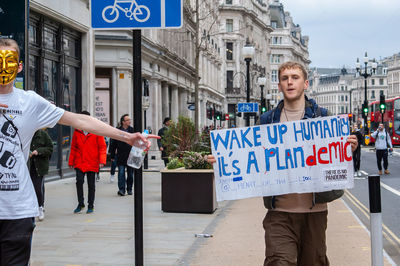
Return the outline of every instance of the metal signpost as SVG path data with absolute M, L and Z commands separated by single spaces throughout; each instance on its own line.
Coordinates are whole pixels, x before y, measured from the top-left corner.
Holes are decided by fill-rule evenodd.
M 97 29 L 132 29 L 133 49 L 133 75 L 134 97 L 134 132 L 143 132 L 142 123 L 142 87 L 141 64 L 141 29 L 156 28 L 181 28 L 183 21 L 183 0 L 91 0 L 91 14 L 92 28 Z M 134 170 L 134 208 L 135 230 L 135 266 L 141 266 L 144 264 L 143 251 L 143 181 L 142 168 Z

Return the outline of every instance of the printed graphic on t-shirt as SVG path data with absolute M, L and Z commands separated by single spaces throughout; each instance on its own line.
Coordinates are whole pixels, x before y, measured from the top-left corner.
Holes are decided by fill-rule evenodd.
M 18 133 L 18 129 L 12 121 L 16 117 L 8 114 L 1 114 L 0 117 L 0 191 L 8 191 L 19 190 L 20 181 L 16 173 L 17 164 L 21 164 L 23 160 L 17 159 L 18 158 L 23 158 L 22 153 L 21 142 Z M 16 112 L 21 111 L 15 110 Z

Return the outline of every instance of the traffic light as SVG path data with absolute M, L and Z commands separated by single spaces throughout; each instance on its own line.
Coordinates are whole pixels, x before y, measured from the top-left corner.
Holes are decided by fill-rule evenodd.
M 350 121 L 352 121 L 353 114 L 351 113 L 348 114 L 349 120 Z
M 215 114 L 215 119 L 217 120 L 221 120 L 221 112 L 220 111 L 216 111 Z
M 366 117 L 368 116 L 368 105 L 364 103 L 362 106 L 363 110 L 363 114 L 365 118 Z
M 225 117 L 225 121 L 229 121 L 230 115 L 229 117 L 229 113 L 227 113 L 223 116 Z
M 381 113 L 385 113 L 386 109 L 385 97 L 382 93 L 380 96 L 380 102 L 379 106 L 380 110 Z
M 261 114 L 266 112 L 267 111 L 266 108 L 266 103 L 265 98 L 261 100 Z

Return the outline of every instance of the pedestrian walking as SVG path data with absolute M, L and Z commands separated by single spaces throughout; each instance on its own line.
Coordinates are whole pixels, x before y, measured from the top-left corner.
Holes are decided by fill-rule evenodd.
M 88 186 L 88 205 L 87 214 L 94 212 L 95 188 L 95 180 L 96 176 L 99 172 L 99 169 L 105 165 L 106 161 L 106 146 L 104 137 L 93 134 L 83 130 L 75 129 L 73 134 L 68 165 L 76 170 L 76 185 L 78 204 L 73 213 L 79 213 L 85 207 L 83 190 L 84 178 L 86 174 Z M 82 111 L 81 114 L 90 116 L 89 111 Z
M 165 167 L 168 163 L 168 157 L 164 146 L 162 142 L 165 132 L 167 131 L 170 125 L 172 120 L 168 117 L 166 117 L 163 122 L 163 126 L 164 125 L 158 132 L 158 136 L 160 136 L 160 139 L 157 140 L 157 142 L 159 149 L 161 152 L 161 158 L 163 159 Z
M 38 129 L 55 126 L 57 123 L 94 133 L 103 135 L 126 142 L 130 145 L 142 140 L 149 148 L 151 144 L 148 138 L 160 138 L 152 134 L 146 137 L 139 133 L 132 133 L 122 132 L 92 117 L 66 111 L 54 105 L 34 92 L 17 89 L 13 86 L 17 75 L 23 70 L 23 64 L 19 60 L 20 51 L 17 41 L 10 39 L 0 38 L 0 89 L 0 137 L 1 141 L 0 158 L 0 173 L 2 174 L 0 188 L 0 243 L 1 265 L 28 265 L 30 258 L 34 220 L 39 214 L 39 208 L 33 185 L 30 177 L 27 162 L 29 155 L 31 141 L 34 134 Z
M 343 195 L 343 190 L 317 193 L 297 193 L 268 197 L 264 197 L 264 204 L 268 211 L 262 224 L 265 230 L 265 255 L 264 266 L 279 265 L 298 265 L 302 266 L 317 265 L 330 265 L 326 253 L 327 204 Z M 307 72 L 304 66 L 296 62 L 287 62 L 280 66 L 278 72 L 279 81 L 278 86 L 283 95 L 284 99 L 278 103 L 277 107 L 261 116 L 260 124 L 267 124 L 308 119 L 328 115 L 328 111 L 318 106 L 315 101 L 305 96 L 305 91 L 308 87 Z M 352 152 L 357 148 L 357 138 L 351 134 L 347 140 L 352 145 Z M 208 156 L 209 162 L 215 162 L 215 156 Z
M 133 183 L 133 168 L 127 165 L 127 160 L 132 146 L 128 144 L 118 140 L 113 140 L 110 147 L 111 153 L 111 160 L 116 160 L 118 169 L 118 190 L 117 194 L 120 196 L 124 196 L 127 191 L 127 195 L 132 195 Z M 133 128 L 131 126 L 131 119 L 128 114 L 121 115 L 120 122 L 121 126 L 118 129 L 121 131 L 131 133 L 129 132 L 133 132 Z M 127 174 L 125 177 L 125 169 Z
M 378 168 L 379 172 L 378 171 L 379 175 L 382 175 L 382 159 L 383 161 L 384 173 L 386 174 L 390 174 L 389 170 L 388 169 L 388 149 L 393 152 L 393 148 L 392 144 L 391 139 L 384 126 L 381 122 L 378 128 L 375 132 L 373 132 L 371 136 L 375 139 L 375 144 L 377 163 Z
M 354 177 L 360 177 L 361 175 L 360 169 L 361 153 L 361 146 L 363 142 L 363 136 L 358 127 L 356 123 L 355 125 L 354 123 L 352 132 L 351 134 L 356 136 L 358 143 L 357 149 L 353 152 L 353 157 L 354 173 Z
M 53 146 L 52 141 L 45 129 L 40 129 L 34 133 L 30 147 L 30 164 L 30 174 L 37 198 L 39 208 L 38 211 L 39 211 L 38 220 L 41 221 L 45 218 L 44 209 L 45 188 L 44 183 L 44 176 L 48 174 L 49 168 L 49 161 L 53 151 Z

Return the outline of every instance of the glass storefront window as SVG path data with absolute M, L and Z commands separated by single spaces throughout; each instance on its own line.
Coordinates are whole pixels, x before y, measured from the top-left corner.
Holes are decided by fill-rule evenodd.
M 51 49 L 52 50 L 56 50 L 56 33 L 53 31 L 47 28 L 45 28 L 44 33 L 44 44 L 45 48 Z
M 29 64 L 29 88 L 34 90 L 46 99 L 57 106 L 69 111 L 74 112 L 80 111 L 81 99 L 76 95 L 81 95 L 81 54 L 80 49 L 81 37 L 81 33 L 33 11 L 30 11 L 30 17 L 29 40 L 30 47 Z M 50 160 L 50 175 L 69 173 L 68 162 L 72 132 L 72 127 L 58 125 L 47 130 L 53 142 L 53 153 Z

